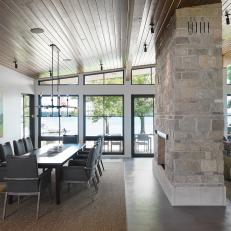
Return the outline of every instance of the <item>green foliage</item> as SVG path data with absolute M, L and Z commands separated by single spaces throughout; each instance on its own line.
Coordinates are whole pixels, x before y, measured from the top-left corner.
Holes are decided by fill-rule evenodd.
M 227 67 L 227 84 L 231 84 L 231 65 L 230 65 L 228 66 Z
M 228 100 L 227 107 L 227 108 L 231 108 L 231 100 Z
M 99 119 L 103 118 L 106 124 L 106 134 L 109 134 L 109 119 L 114 116 L 122 116 L 123 112 L 123 106 L 122 97 L 120 96 L 90 96 L 89 98 L 88 96 L 88 101 L 90 101 L 93 105 L 93 109 L 91 113 L 92 119 L 93 122 L 97 122 Z
M 141 97 L 140 98 L 136 98 L 134 104 L 134 108 L 135 108 L 134 112 L 136 117 L 142 117 L 149 116 L 153 116 L 153 108 L 154 110 L 153 98 L 149 98 Z
M 139 84 L 137 85 L 142 84 L 151 84 L 151 78 L 150 74 L 141 74 L 137 75 L 133 75 L 132 80 L 132 84 Z
M 134 102 L 134 112 L 135 116 L 140 118 L 141 126 L 141 128 L 140 133 L 143 134 L 145 133 L 145 127 L 144 120 L 145 116 L 153 116 L 154 107 L 154 103 L 153 98 L 149 97 L 145 98 L 146 97 L 138 97 L 140 98 L 136 98 Z

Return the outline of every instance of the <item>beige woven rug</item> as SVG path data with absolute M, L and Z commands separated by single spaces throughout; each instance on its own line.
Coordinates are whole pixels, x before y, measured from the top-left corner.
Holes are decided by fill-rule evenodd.
M 61 205 L 57 205 L 49 199 L 49 194 L 45 191 L 41 199 L 40 213 L 40 217 L 37 222 L 35 218 L 36 210 L 36 198 L 23 199 L 22 203 L 17 208 L 17 202 L 12 205 L 8 205 L 7 210 L 7 217 L 5 221 L 0 220 L 0 230 L 7 231 L 56 231 L 126 231 L 126 218 L 125 195 L 124 172 L 123 161 L 119 162 L 106 162 L 105 167 L 106 171 L 103 172 L 103 177 L 100 178 L 99 190 L 97 194 L 93 194 L 93 187 L 90 191 L 86 186 L 73 185 L 69 193 L 67 190 L 67 186 L 63 184 L 62 197 L 62 201 Z M 0 207 L 2 213 L 3 203 L 3 197 L 1 194 L 0 199 Z

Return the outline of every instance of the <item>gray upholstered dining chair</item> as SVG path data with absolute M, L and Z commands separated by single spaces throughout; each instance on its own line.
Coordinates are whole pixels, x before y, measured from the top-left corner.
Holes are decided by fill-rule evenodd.
M 34 147 L 32 141 L 30 137 L 26 137 L 28 138 L 23 138 L 23 142 L 26 150 L 26 152 L 30 152 L 34 150 Z
M 35 155 L 29 155 L 27 156 L 7 156 L 7 170 L 5 179 L 6 185 L 6 189 L 4 203 L 3 215 L 3 219 L 5 219 L 7 200 L 8 196 L 12 196 L 16 195 L 19 199 L 20 196 L 35 195 L 38 197 L 37 202 L 37 207 L 36 218 L 37 220 L 39 215 L 40 197 L 40 193 L 41 189 L 49 185 L 51 181 L 51 171 L 49 170 L 45 171 L 39 175 L 38 172 L 37 160 Z
M 90 151 L 89 154 L 86 165 L 84 166 L 80 166 L 74 165 L 64 166 L 62 169 L 62 178 L 63 182 L 65 182 L 69 184 L 76 183 L 87 183 L 89 187 L 92 180 L 96 192 L 98 191 L 98 187 L 97 185 L 95 173 L 96 165 L 96 152 L 97 150 L 95 145 Z
M 6 157 L 9 155 L 12 156 L 13 154 L 13 152 L 10 142 L 6 142 L 5 144 L 0 144 L 0 160 L 1 162 L 5 162 L 6 161 Z
M 79 142 L 79 138 L 78 135 L 63 135 L 63 144 L 77 144 Z
M 7 156 L 13 156 L 13 152 L 10 142 L 6 142 L 5 144 L 0 144 L 0 181 L 4 181 L 4 178 L 6 174 L 6 160 Z
M 69 163 L 70 166 L 86 166 L 89 156 L 90 150 L 85 150 L 87 151 L 79 151 L 78 154 L 74 160 L 70 160 Z M 99 157 L 102 146 L 102 140 L 100 139 L 98 139 L 95 145 L 96 149 L 96 166 L 98 167 L 95 170 L 95 174 L 98 182 L 100 182 L 99 177 L 100 174 L 101 177 L 102 175 L 102 171 L 99 162 Z M 100 172 L 99 173 L 99 175 L 98 175 L 98 170 Z
M 14 154 L 17 156 L 24 155 L 26 152 L 27 154 L 26 149 L 24 143 L 22 139 L 20 139 L 17 141 L 14 140 L 13 142 L 14 150 Z

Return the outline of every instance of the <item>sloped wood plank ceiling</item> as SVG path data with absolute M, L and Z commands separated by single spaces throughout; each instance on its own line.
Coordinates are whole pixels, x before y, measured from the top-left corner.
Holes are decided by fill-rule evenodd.
M 36 77 L 47 74 L 51 66 L 51 49 L 49 45 L 53 43 L 57 45 L 61 50 L 60 57 L 60 67 L 62 75 L 66 75 L 100 70 L 100 63 L 102 62 L 104 69 L 112 69 L 124 67 L 128 65 L 133 66 L 146 65 L 155 63 L 155 43 L 156 39 L 167 24 L 170 18 L 173 14 L 176 8 L 211 3 L 221 2 L 217 0 L 128 0 L 0 0 L 0 64 L 13 69 L 15 68 L 13 62 L 15 58 L 18 63 L 18 71 L 32 77 Z M 36 27 L 44 29 L 44 33 L 40 34 L 31 34 L 30 29 Z M 155 25 L 155 33 L 151 34 L 150 27 L 152 21 Z M 143 52 L 145 42 L 147 45 L 147 52 Z M 67 61 L 64 59 L 72 59 Z

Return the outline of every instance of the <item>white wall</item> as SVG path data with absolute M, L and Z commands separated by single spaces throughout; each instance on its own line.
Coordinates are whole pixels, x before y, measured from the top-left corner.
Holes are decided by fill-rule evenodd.
M 3 138 L 0 138 L 0 143 L 3 143 L 7 141 L 11 141 L 21 138 L 21 94 L 25 93 L 26 94 L 34 94 L 34 80 L 24 75 L 0 65 L 0 90 L 3 94 Z
M 60 86 L 60 94 L 68 95 L 75 94 L 79 96 L 79 134 L 80 142 L 83 141 L 83 101 L 83 96 L 86 95 L 124 95 L 124 149 L 125 147 L 124 153 L 125 155 L 119 157 L 131 157 L 131 95 L 136 94 L 151 94 L 155 95 L 155 87 L 152 85 L 131 85 L 131 81 L 125 81 L 125 85 L 83 85 L 83 75 L 79 75 L 79 85 L 66 85 Z M 51 86 L 37 86 L 36 92 L 39 96 L 39 94 L 51 94 Z M 55 91 L 54 94 L 58 94 Z M 111 154 L 110 157 L 114 157 Z M 118 158 L 118 155 L 114 156 Z M 36 124 L 36 129 L 38 126 Z

